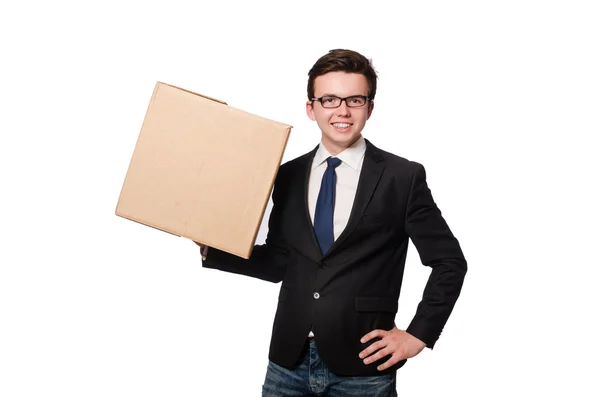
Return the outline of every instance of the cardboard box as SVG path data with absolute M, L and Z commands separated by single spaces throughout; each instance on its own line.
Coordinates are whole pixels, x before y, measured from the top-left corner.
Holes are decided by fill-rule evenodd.
M 155 87 L 121 191 L 116 210 L 118 216 L 208 245 L 247 259 L 255 243 L 257 235 L 287 143 L 291 126 L 263 118 L 229 106 L 225 103 L 181 88 L 158 82 Z

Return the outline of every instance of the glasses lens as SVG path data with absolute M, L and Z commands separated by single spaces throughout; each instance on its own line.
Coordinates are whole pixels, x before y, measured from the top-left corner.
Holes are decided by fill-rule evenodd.
M 360 107 L 364 105 L 365 105 L 366 101 L 365 97 L 361 96 L 351 96 L 353 97 L 348 97 L 346 100 L 347 105 L 350 107 Z
M 321 100 L 322 106 L 326 108 L 334 108 L 340 106 L 341 102 L 341 99 L 337 97 L 329 96 L 323 96 Z

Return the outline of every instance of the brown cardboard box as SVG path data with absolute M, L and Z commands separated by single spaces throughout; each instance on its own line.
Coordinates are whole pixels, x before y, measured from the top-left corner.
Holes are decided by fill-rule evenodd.
M 292 126 L 266 119 L 229 106 L 222 102 L 176 87 L 158 82 L 154 90 L 123 185 L 116 209 L 116 215 L 246 258 L 250 255 L 270 196 L 276 174 L 279 168 Z

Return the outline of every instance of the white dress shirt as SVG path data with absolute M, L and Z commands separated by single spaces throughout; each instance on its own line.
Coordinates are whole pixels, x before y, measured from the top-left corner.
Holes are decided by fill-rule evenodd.
M 357 189 L 359 178 L 363 163 L 366 149 L 365 139 L 361 136 L 353 145 L 340 153 L 336 156 L 332 156 L 321 143 L 314 157 L 309 178 L 308 193 L 308 204 L 311 221 L 314 226 L 314 216 L 322 179 L 327 166 L 327 157 L 336 157 L 342 161 L 340 165 L 336 168 L 336 188 L 334 208 L 334 242 L 339 237 L 347 225 L 353 205 Z M 308 336 L 313 337 L 314 335 L 311 329 Z
M 311 220 L 314 226 L 314 216 L 322 179 L 327 166 L 327 157 L 336 157 L 343 162 L 336 169 L 336 189 L 334 209 L 334 241 L 338 238 L 347 225 L 356 194 L 358 182 L 364 159 L 366 148 L 365 139 L 361 136 L 353 145 L 336 156 L 332 156 L 321 143 L 314 157 L 311 169 L 308 188 L 308 204 Z

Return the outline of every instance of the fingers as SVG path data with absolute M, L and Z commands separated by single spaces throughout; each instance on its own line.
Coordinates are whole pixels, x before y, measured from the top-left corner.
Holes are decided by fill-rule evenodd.
M 385 347 L 386 343 L 383 341 L 379 341 L 374 343 L 360 353 L 359 356 L 361 359 L 366 357 L 370 355 L 376 351 L 381 349 Z
M 375 342 L 370 346 L 360 352 L 359 356 L 363 361 L 365 365 L 371 364 L 388 356 L 392 356 L 385 362 L 377 367 L 378 371 L 383 371 L 398 363 L 406 355 L 402 346 L 402 342 L 403 337 L 406 338 L 406 333 L 395 328 L 393 330 L 387 331 L 377 329 L 370 332 L 361 339 L 361 343 L 365 343 L 375 338 L 380 338 L 380 340 Z
M 381 349 L 371 356 L 370 356 L 363 360 L 364 364 L 368 365 L 379 360 L 388 355 L 393 354 L 393 348 L 392 350 L 389 346 L 385 346 L 387 347 Z
M 383 371 L 394 365 L 400 361 L 400 356 L 398 355 L 392 355 L 392 357 L 383 364 L 382 364 L 377 367 L 378 371 Z
M 203 260 L 207 260 L 206 259 L 208 248 L 209 247 L 198 242 L 194 241 L 194 243 L 200 247 L 200 252 Z
M 382 338 L 386 335 L 386 331 L 380 330 L 381 329 L 377 329 L 370 332 L 361 338 L 361 343 L 365 343 L 372 339 L 377 337 Z

